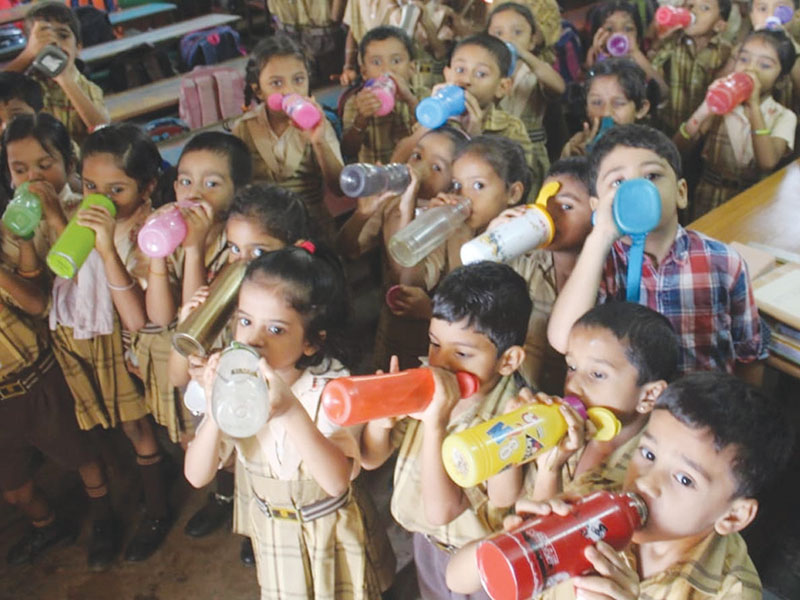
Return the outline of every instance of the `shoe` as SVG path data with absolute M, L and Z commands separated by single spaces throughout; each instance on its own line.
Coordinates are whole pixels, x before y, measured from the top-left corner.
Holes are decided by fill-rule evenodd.
M 243 565 L 250 567 L 255 566 L 255 561 L 254 552 L 251 539 L 249 537 L 245 537 L 241 542 L 240 555 L 240 559 Z
M 117 539 L 115 533 L 114 523 L 112 519 L 100 519 L 93 522 L 90 537 L 88 544 L 87 563 L 90 570 L 98 572 L 107 569 L 113 561 L 117 551 Z
M 161 545 L 170 529 L 171 521 L 168 517 L 158 519 L 145 516 L 140 523 L 138 529 L 126 548 L 124 556 L 126 561 L 136 562 L 145 560 L 151 556 Z
M 188 536 L 196 538 L 205 536 L 216 530 L 232 517 L 233 509 L 233 503 L 231 498 L 225 498 L 215 493 L 209 495 L 209 501 L 196 513 L 190 518 L 185 527 L 184 531 Z
M 49 525 L 42 527 L 34 527 L 20 540 L 10 548 L 7 554 L 7 560 L 8 564 L 16 566 L 32 562 L 48 549 L 65 540 L 69 543 L 74 543 L 78 532 L 73 528 L 68 527 L 66 523 L 57 520 Z

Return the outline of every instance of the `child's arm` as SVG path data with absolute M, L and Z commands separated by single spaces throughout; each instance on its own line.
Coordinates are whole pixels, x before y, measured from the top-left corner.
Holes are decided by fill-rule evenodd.
M 447 587 L 454 593 L 468 595 L 475 594 L 481 590 L 481 584 L 477 561 L 477 548 L 480 540 L 476 540 L 465 545 L 455 552 L 448 562 L 445 575 Z
M 753 90 L 744 106 L 747 117 L 750 122 L 754 156 L 759 169 L 765 172 L 771 172 L 787 152 L 788 144 L 785 139 L 773 136 L 771 129 L 767 128 L 760 106 L 761 88 L 760 80 L 756 74 L 752 74 L 752 79 L 754 83 Z
M 534 54 L 524 49 L 516 48 L 521 59 L 528 65 L 532 72 L 536 75 L 544 90 L 553 95 L 559 96 L 564 93 L 566 89 L 566 85 L 562 77 L 553 67 L 542 60 Z
M 329 136 L 328 131 L 330 127 L 322 109 L 314 98 L 309 98 L 319 110 L 323 117 L 313 129 L 304 132 L 311 146 L 321 171 L 327 188 L 336 195 L 341 195 L 339 184 L 339 178 L 343 165 L 339 152 L 335 151 L 333 147 L 334 144 L 338 146 L 338 141 L 331 127 Z
M 669 89 L 660 71 L 653 67 L 653 66 L 641 50 L 638 45 L 633 45 L 630 56 L 642 69 L 645 72 L 647 80 L 655 80 L 659 88 L 660 98 L 669 98 Z
M 701 104 L 685 123 L 681 124 L 678 130 L 673 136 L 673 141 L 680 152 L 684 155 L 688 154 L 702 139 L 708 131 L 711 125 L 713 116 L 708 105 L 705 100 Z
M 614 223 L 612 212 L 613 193 L 600 200 L 596 210 L 597 217 L 595 226 L 587 237 L 572 273 L 557 298 L 548 323 L 548 340 L 553 348 L 562 354 L 566 352 L 567 339 L 574 322 L 595 305 L 606 259 L 613 243 L 620 235 Z
M 376 419 L 367 423 L 363 429 L 360 442 L 361 456 L 361 462 L 363 467 L 368 470 L 378 469 L 390 457 L 394 450 L 391 440 L 391 432 L 399 419 L 392 417 L 383 419 Z M 399 358 L 394 354 L 390 359 L 389 372 L 394 373 L 399 372 Z M 379 369 L 378 374 L 383 373 Z
M 114 305 L 119 314 L 123 328 L 131 332 L 138 331 L 146 324 L 147 319 L 144 294 L 139 284 L 128 271 L 119 256 L 114 245 L 114 234 L 115 222 L 107 208 L 99 205 L 94 205 L 80 211 L 77 220 L 78 224 L 94 230 L 96 234 L 96 241 L 95 246 L 103 261 L 106 277 Z
M 110 123 L 110 115 L 101 99 L 92 99 L 79 84 L 80 73 L 74 63 L 74 57 L 70 57 L 66 69 L 54 79 L 60 86 L 80 117 L 89 132 L 93 131 L 96 127 Z
M 449 7 L 442 4 L 426 2 L 423 6 L 420 14 L 419 23 L 425 32 L 431 53 L 436 60 L 442 60 L 447 54 L 448 47 L 445 41 L 439 37 L 439 33 L 433 19 L 434 12 L 441 7 L 447 13 L 444 18 L 446 19 L 448 15 L 455 15 L 454 11 Z
M 575 577 L 571 581 L 575 588 L 577 597 L 620 600 L 635 600 L 639 598 L 640 579 L 637 571 L 628 564 L 617 551 L 603 541 L 598 541 L 594 546 L 590 546 L 585 549 L 585 556 L 593 566 L 597 574 Z
M 191 377 L 191 371 L 193 367 L 205 366 L 205 360 L 200 357 L 189 357 L 188 359 L 179 353 L 172 346 L 168 360 L 168 375 L 171 386 L 180 387 L 187 385 Z M 179 323 L 183 322 L 193 310 L 197 309 L 208 297 L 209 286 L 202 286 L 195 293 L 189 301 L 181 307 L 179 314 Z
M 362 145 L 366 130 L 369 125 L 369 119 L 374 116 L 382 105 L 371 89 L 363 88 L 346 102 L 342 118 L 344 130 L 342 136 L 341 149 L 343 154 L 348 157 L 357 157 Z
M 185 453 L 184 474 L 188 482 L 197 489 L 203 487 L 214 479 L 220 467 L 220 460 L 222 437 L 222 433 L 216 422 L 211 416 L 211 384 L 219 362 L 219 353 L 210 357 L 206 366 L 204 374 L 204 384 L 206 400 L 206 408 L 205 417 L 196 431 L 193 440 L 189 443 Z
M 358 48 L 351 29 L 349 29 L 347 35 L 345 43 L 345 57 L 343 71 L 339 79 L 341 86 L 348 86 L 355 82 L 358 76 L 357 69 L 357 58 Z
M 148 271 L 147 288 L 145 292 L 145 300 L 147 317 L 153 323 L 162 327 L 168 326 L 175 317 L 177 310 L 177 304 L 175 295 L 170 279 L 166 258 L 151 257 Z
M 361 232 L 366 224 L 377 212 L 383 208 L 388 199 L 394 196 L 394 192 L 387 192 L 381 195 L 358 198 L 355 210 L 342 227 L 337 236 L 337 246 L 341 254 L 345 257 L 352 260 L 357 258 L 369 247 L 374 246 L 377 241 L 377 235 L 367 240 L 366 249 L 360 239 Z
M 207 284 L 207 277 L 205 261 L 205 249 L 206 239 L 214 219 L 213 207 L 205 201 L 199 201 L 186 208 L 180 208 L 187 225 L 187 234 L 182 244 L 184 249 L 184 259 L 182 289 L 182 302 L 187 302 L 192 298 L 199 288 Z
M 12 272 L 3 265 L 0 269 L 0 285 L 11 297 L 20 309 L 33 316 L 43 315 L 47 307 L 48 299 L 47 289 L 40 285 L 40 278 L 24 278 Z M 22 252 L 22 245 L 33 245 L 31 241 L 20 241 L 20 252 Z

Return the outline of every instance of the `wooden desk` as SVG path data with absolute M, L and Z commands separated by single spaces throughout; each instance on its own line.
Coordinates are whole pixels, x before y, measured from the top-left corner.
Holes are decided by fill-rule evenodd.
M 690 229 L 696 230 L 727 243 L 737 241 L 742 243 L 757 242 L 780 249 L 796 253 L 800 252 L 800 194 L 782 198 L 777 197 L 777 190 L 786 173 L 785 168 L 771 175 L 689 225 Z M 768 364 L 796 378 L 800 378 L 800 367 L 780 357 L 771 354 L 767 360 Z
M 110 59 L 119 54 L 143 44 L 150 44 L 154 45 L 176 39 L 193 32 L 234 22 L 240 19 L 238 15 L 215 14 L 208 14 L 160 28 L 94 46 L 81 50 L 79 56 L 84 62 L 89 63 Z
M 109 13 L 109 19 L 112 26 L 122 25 L 137 20 L 173 11 L 178 8 L 175 4 L 164 2 L 155 2 L 120 10 Z
M 105 97 L 105 104 L 113 122 L 122 121 L 170 107 L 178 105 L 181 77 L 183 76 L 179 75 L 119 93 L 110 95 Z M 247 57 L 239 57 L 219 64 L 219 66 L 228 66 L 243 72 L 247 61 Z

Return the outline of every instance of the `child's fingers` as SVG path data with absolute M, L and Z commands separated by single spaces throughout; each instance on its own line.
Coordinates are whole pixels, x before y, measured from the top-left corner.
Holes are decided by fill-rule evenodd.
M 510 531 L 515 529 L 520 526 L 523 522 L 523 517 L 516 515 L 509 515 L 504 518 L 503 523 L 503 529 L 506 531 Z
M 390 359 L 389 368 L 389 373 L 395 373 L 400 371 L 399 362 L 399 357 L 396 355 L 392 355 Z

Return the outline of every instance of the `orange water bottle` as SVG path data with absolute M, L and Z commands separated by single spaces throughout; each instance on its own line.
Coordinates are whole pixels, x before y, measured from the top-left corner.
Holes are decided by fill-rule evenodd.
M 724 78 L 714 81 L 708 89 L 706 97 L 706 101 L 712 113 L 719 115 L 724 115 L 730 113 L 735 108 L 749 98 L 753 91 L 754 85 L 751 76 L 743 72 L 734 72 Z
M 345 377 L 331 380 L 323 390 L 321 401 L 328 418 L 335 423 L 342 426 L 348 426 L 381 418 L 403 416 L 424 410 L 432 400 L 435 389 L 434 377 L 431 368 L 421 367 L 395 373 Z M 456 373 L 462 399 L 473 395 L 479 387 L 479 381 L 475 375 L 465 372 Z

